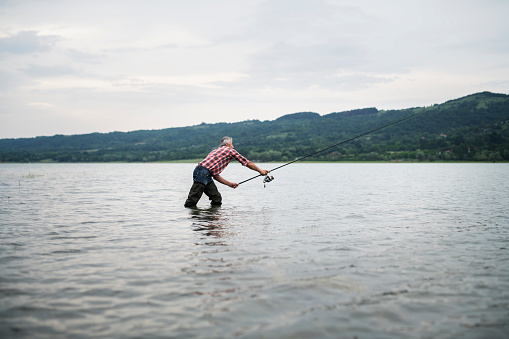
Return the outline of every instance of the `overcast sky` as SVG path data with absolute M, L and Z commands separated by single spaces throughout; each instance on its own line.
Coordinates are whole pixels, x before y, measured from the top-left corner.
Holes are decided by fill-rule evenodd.
M 509 0 L 350 0 L 160 0 L 0 0 L 0 138 L 10 138 L 167 128 L 219 122 L 237 122 L 251 119 L 270 120 L 289 113 L 311 111 L 323 114 L 359 108 L 397 109 L 430 105 L 482 91 L 509 94 Z

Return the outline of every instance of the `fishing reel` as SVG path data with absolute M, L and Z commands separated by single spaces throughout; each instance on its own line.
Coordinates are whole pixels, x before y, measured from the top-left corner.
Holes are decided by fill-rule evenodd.
M 266 183 L 270 182 L 275 179 L 274 178 L 273 176 L 270 176 L 267 174 L 264 179 L 263 181 L 264 185 L 264 189 L 266 187 Z

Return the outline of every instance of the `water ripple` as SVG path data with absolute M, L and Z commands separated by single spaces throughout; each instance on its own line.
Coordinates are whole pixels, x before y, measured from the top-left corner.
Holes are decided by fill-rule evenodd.
M 0 231 L 0 338 L 23 337 L 79 338 L 92 337 L 138 338 L 143 337 L 222 338 L 226 337 L 331 338 L 432 338 L 505 338 L 509 330 L 507 311 L 509 303 L 509 185 L 505 182 L 508 164 L 300 164 L 278 174 L 277 180 L 265 189 L 255 181 L 233 190 L 220 186 L 225 205 L 211 209 L 205 197 L 195 210 L 181 207 L 190 186 L 193 164 L 77 164 L 29 165 L 1 164 Z M 238 164 L 231 164 L 224 175 L 228 178 L 243 178 L 249 173 Z

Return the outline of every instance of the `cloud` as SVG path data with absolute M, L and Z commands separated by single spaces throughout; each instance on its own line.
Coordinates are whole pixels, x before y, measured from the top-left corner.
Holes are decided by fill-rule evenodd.
M 0 93 L 0 98 L 5 93 L 14 88 L 15 88 L 20 85 L 23 84 L 23 81 L 10 71 L 5 71 L 1 69 L 0 70 L 0 90 L 2 90 Z
M 72 67 L 66 66 L 47 66 L 35 65 L 31 64 L 26 68 L 20 70 L 24 71 L 27 74 L 32 77 L 55 77 L 72 74 L 76 73 Z
M 49 35 L 40 35 L 35 31 L 21 31 L 14 35 L 0 38 L 0 53 L 25 54 L 43 52 L 49 51 L 59 39 L 59 36 Z
M 99 63 L 103 61 L 105 57 L 102 53 L 94 53 L 86 52 L 74 49 L 71 48 L 66 51 L 66 55 L 70 57 L 71 59 L 79 62 L 95 64 Z
M 293 45 L 282 42 L 270 47 L 263 51 L 251 56 L 251 67 L 258 73 L 269 74 L 272 76 L 284 76 L 288 74 L 329 74 L 353 67 L 357 67 L 362 64 L 364 60 L 365 50 L 358 45 L 346 43 L 341 44 L 310 44 L 302 46 Z
M 51 103 L 39 102 L 29 102 L 31 103 L 27 103 L 27 107 L 28 106 L 41 109 L 48 109 L 53 107 L 55 105 L 49 104 Z
M 306 88 L 315 84 L 332 85 L 340 79 L 337 74 L 349 69 L 357 69 L 365 63 L 366 52 L 361 46 L 346 43 L 337 45 L 331 44 L 312 44 L 301 46 L 292 45 L 285 43 L 280 43 L 250 56 L 249 61 L 250 65 L 248 73 L 252 76 L 246 81 L 257 87 L 263 87 L 268 84 L 294 88 Z
M 12 0 L 0 0 L 0 7 L 6 6 L 12 2 Z

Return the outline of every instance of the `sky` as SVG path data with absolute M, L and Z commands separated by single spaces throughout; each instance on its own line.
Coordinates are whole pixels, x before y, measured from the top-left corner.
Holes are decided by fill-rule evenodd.
M 308 111 L 324 114 L 368 107 L 395 109 L 428 106 L 482 91 L 509 94 L 509 0 L 499 0 L 244 0 L 0 0 L 0 138 L 17 138 L 180 127 L 206 123 L 272 120 L 286 114 Z

